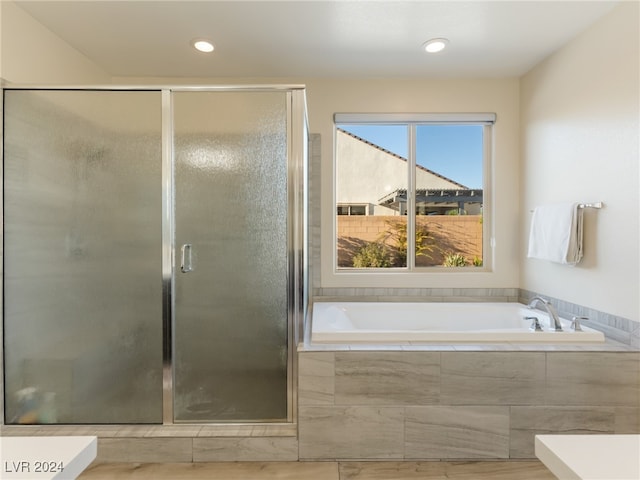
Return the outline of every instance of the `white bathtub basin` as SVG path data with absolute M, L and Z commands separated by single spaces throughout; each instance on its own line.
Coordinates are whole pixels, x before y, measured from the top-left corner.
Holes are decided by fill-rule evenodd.
M 548 315 L 542 311 L 530 309 L 520 303 L 463 303 L 419 302 L 410 303 L 380 302 L 315 302 L 312 311 L 311 343 L 381 343 L 404 344 L 438 342 L 485 342 L 496 343 L 505 342 L 564 343 L 587 342 L 604 342 L 604 333 L 583 326 L 583 332 L 576 332 L 570 329 L 570 320 L 562 319 L 563 332 L 557 332 L 551 328 Z M 530 331 L 531 321 L 523 317 L 537 317 L 543 328 L 542 332 Z

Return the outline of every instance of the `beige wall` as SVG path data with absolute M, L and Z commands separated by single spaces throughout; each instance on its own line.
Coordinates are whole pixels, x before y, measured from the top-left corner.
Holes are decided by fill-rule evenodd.
M 64 84 L 73 85 L 110 83 L 111 78 L 93 62 L 55 35 L 10 1 L 2 0 L 0 4 L 0 48 L 0 73 L 0 77 L 10 83 L 19 84 Z
M 639 181 L 639 44 L 639 3 L 623 2 L 609 14 L 523 77 L 521 84 L 522 132 L 521 181 L 523 190 L 520 257 L 521 261 L 520 287 L 631 319 L 639 320 Z M 527 212 L 537 205 L 561 201 L 604 202 L 605 209 L 585 211 L 584 260 L 574 268 L 526 258 L 528 231 Z
M 518 218 L 519 79 L 439 79 L 435 80 L 391 78 L 381 79 L 260 78 L 189 79 L 183 78 L 133 78 L 119 77 L 108 79 L 115 84 L 230 84 L 273 83 L 306 84 L 310 131 L 321 134 L 321 195 L 322 221 L 320 266 L 322 287 L 421 287 L 512 288 L 517 285 L 519 274 L 518 232 L 511 227 Z M 498 120 L 494 130 L 493 147 L 495 160 L 489 182 L 496 186 L 493 205 L 490 200 L 491 187 L 485 189 L 485 222 L 489 229 L 491 218 L 496 219 L 486 241 L 493 237 L 496 248 L 492 253 L 487 247 L 484 254 L 487 271 L 418 274 L 401 278 L 335 275 L 333 268 L 333 145 L 333 115 L 337 112 L 389 112 L 496 112 Z M 42 53 L 35 50 L 36 43 L 19 48 L 32 55 L 24 55 L 16 51 L 17 47 L 4 50 L 9 53 L 4 65 L 7 81 L 26 83 L 94 84 L 104 82 L 98 72 L 81 60 L 87 60 L 58 39 L 47 39 L 51 44 L 51 52 Z M 14 44 L 14 39 L 22 39 L 30 32 L 45 37 L 52 34 L 9 2 L 3 13 L 3 36 Z M 60 50 L 59 61 L 53 53 L 53 49 Z M 6 24 L 11 24 L 11 29 L 5 32 Z M 58 63 L 49 66 L 49 61 Z
M 291 84 L 306 85 L 310 133 L 321 134 L 321 260 L 312 266 L 321 272 L 321 287 L 451 288 L 514 288 L 518 286 L 520 262 L 519 254 L 520 234 L 518 227 L 520 220 L 519 153 L 520 112 L 519 107 L 519 78 L 491 79 L 465 79 L 342 78 L 338 79 L 305 78 L 163 78 L 113 77 L 113 84 L 195 84 L 229 85 L 248 84 Z M 460 113 L 489 112 L 498 114 L 492 140 L 493 164 L 491 174 L 485 176 L 489 184 L 484 190 L 484 221 L 488 232 L 484 253 L 485 268 L 462 272 L 419 273 L 399 276 L 381 275 L 335 274 L 333 256 L 334 221 L 333 184 L 334 114 L 340 112 L 365 113 L 448 112 Z
M 314 79 L 306 82 L 311 132 L 321 133 L 322 167 L 321 178 L 322 182 L 321 281 L 323 287 L 372 287 L 427 288 L 433 287 L 450 288 L 505 288 L 517 286 L 519 274 L 518 248 L 520 232 L 512 226 L 519 220 L 519 138 L 519 79 L 415 80 L 389 78 L 385 79 Z M 493 138 L 494 162 L 490 179 L 493 186 L 494 202 L 490 204 L 491 188 L 485 189 L 485 219 L 494 218 L 493 231 L 488 223 L 489 237 L 493 237 L 496 245 L 491 266 L 491 251 L 485 255 L 485 263 L 492 271 L 444 272 L 390 276 L 385 274 L 364 276 L 357 273 L 336 275 L 333 270 L 333 177 L 333 114 L 337 112 L 377 113 L 385 112 L 496 112 L 497 118 Z
M 306 84 L 310 133 L 321 134 L 321 260 L 312 266 L 321 271 L 321 283 L 315 287 L 456 288 L 514 288 L 518 286 L 520 262 L 519 255 L 520 233 L 518 227 L 520 221 L 519 154 L 519 78 L 477 79 L 330 78 L 160 78 L 118 77 L 113 79 L 114 83 L 131 84 L 270 84 Z M 484 190 L 484 219 L 488 234 L 484 251 L 485 268 L 462 272 L 417 273 L 412 275 L 362 275 L 357 273 L 335 274 L 333 255 L 334 222 L 333 185 L 334 114 L 339 112 L 362 113 L 450 112 L 458 113 L 489 112 L 498 114 L 492 137 L 493 162 L 491 174 L 484 176 L 490 184 Z M 491 239 L 496 248 L 488 246 Z
M 322 134 L 321 189 L 322 204 L 321 261 L 315 268 L 321 268 L 321 286 L 450 287 L 512 288 L 518 283 L 518 232 L 511 227 L 518 217 L 518 158 L 519 84 L 517 79 L 447 80 L 366 79 L 244 78 L 205 79 L 168 78 L 110 78 L 90 61 L 62 41 L 10 2 L 2 2 L 3 74 L 6 80 L 14 83 L 67 84 L 71 85 L 108 83 L 125 84 L 211 84 L 294 83 L 307 85 L 310 132 Z M 488 200 L 490 189 L 485 189 L 485 222 L 495 216 L 495 227 L 487 237 L 494 237 L 496 246 L 492 271 L 446 274 L 421 274 L 405 278 L 336 276 L 333 272 L 333 184 L 332 179 L 333 157 L 333 115 L 337 112 L 494 112 L 498 115 L 494 136 L 495 163 L 491 179 L 496 188 L 493 207 Z M 491 252 L 486 252 L 485 262 L 491 259 Z

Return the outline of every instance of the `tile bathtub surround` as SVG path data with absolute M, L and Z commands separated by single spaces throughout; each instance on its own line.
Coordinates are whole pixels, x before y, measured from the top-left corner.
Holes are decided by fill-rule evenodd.
M 301 460 L 361 460 L 518 459 L 534 458 L 534 436 L 539 433 L 640 433 L 640 352 L 495 351 L 491 352 L 435 351 L 384 351 L 300 351 L 299 356 L 299 455 Z
M 605 354 L 574 354 L 562 352 L 547 356 L 547 377 L 546 404 L 559 405 L 636 406 L 640 406 L 640 400 L 638 392 L 638 383 L 640 379 L 640 354 L 620 355 L 611 353 Z
M 570 434 L 606 434 L 614 432 L 619 433 L 625 433 L 616 430 L 616 418 L 618 414 L 616 408 L 608 407 L 523 406 L 512 406 L 511 411 L 511 439 L 509 457 L 514 458 L 534 458 L 534 446 L 531 440 L 532 436 L 539 434 L 555 433 Z
M 502 405 L 543 404 L 545 388 L 545 352 L 524 352 L 511 355 L 503 352 L 484 352 L 472 353 L 442 352 L 441 356 L 440 387 L 440 403 L 447 405 L 469 404 L 470 400 L 476 405 Z
M 398 302 L 517 302 L 519 293 L 518 288 L 313 288 L 313 296 L 316 301 L 375 301 Z
M 418 355 L 407 354 L 403 352 L 387 352 L 382 355 L 378 352 L 337 352 L 335 356 L 335 403 L 342 405 L 383 405 L 387 404 L 398 405 L 418 405 L 432 403 L 439 395 L 437 384 L 439 380 L 440 357 L 438 353 L 425 353 Z
M 423 406 L 421 407 L 407 407 L 405 419 L 405 457 L 419 459 L 423 458 L 440 459 L 473 458 L 509 458 L 509 408 L 505 406 Z
M 382 460 L 403 459 L 404 445 L 404 407 L 358 406 L 349 407 L 341 406 L 312 407 L 299 407 L 299 452 L 301 460 L 312 459 L 331 459 L 344 458 Z

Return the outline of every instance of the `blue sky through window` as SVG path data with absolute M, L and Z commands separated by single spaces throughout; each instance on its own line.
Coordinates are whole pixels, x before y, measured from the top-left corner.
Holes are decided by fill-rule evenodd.
M 422 166 L 464 185 L 470 188 L 482 188 L 483 156 L 483 127 L 479 125 L 418 125 L 417 130 L 416 149 L 417 163 Z M 404 125 L 372 125 L 339 125 L 339 127 L 380 147 L 406 158 L 408 154 L 408 127 Z

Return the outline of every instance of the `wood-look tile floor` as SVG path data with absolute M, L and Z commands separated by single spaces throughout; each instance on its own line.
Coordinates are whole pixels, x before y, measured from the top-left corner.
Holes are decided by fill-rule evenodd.
M 537 461 L 495 461 L 443 462 L 432 462 L 236 462 L 145 464 L 121 463 L 99 464 L 91 466 L 77 479 L 82 480 L 110 480 L 114 479 L 157 480 L 335 480 L 540 480 L 555 480 L 555 476 L 549 472 L 543 464 Z

